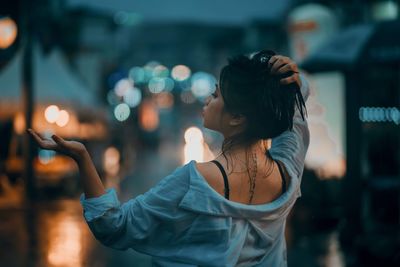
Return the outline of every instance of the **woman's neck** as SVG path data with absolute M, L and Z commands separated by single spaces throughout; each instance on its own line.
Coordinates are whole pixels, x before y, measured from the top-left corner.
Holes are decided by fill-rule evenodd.
M 265 154 L 267 150 L 267 146 L 264 140 L 259 140 L 247 145 L 237 145 L 228 149 L 228 150 L 218 156 L 217 159 L 222 159 L 225 164 L 229 170 L 233 166 L 237 164 L 242 165 L 239 163 L 246 163 L 255 153 L 257 156 L 257 158 L 265 160 Z M 227 159 L 229 159 L 230 163 L 228 165 Z

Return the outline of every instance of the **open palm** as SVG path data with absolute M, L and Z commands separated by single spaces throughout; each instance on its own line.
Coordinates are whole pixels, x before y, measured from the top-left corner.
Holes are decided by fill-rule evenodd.
M 37 143 L 42 149 L 53 150 L 63 154 L 71 157 L 76 160 L 77 160 L 84 154 L 86 150 L 85 146 L 81 143 L 76 141 L 68 141 L 56 135 L 52 135 L 51 139 L 43 137 L 32 129 L 28 129 L 28 131 L 32 136 Z

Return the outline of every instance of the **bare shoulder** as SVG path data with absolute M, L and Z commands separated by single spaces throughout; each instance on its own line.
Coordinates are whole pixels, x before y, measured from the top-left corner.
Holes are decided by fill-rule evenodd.
M 222 176 L 218 168 L 214 163 L 210 162 L 205 162 L 201 163 L 196 163 L 196 167 L 198 171 L 204 178 L 211 187 L 216 191 L 222 195 L 224 194 L 224 186 Z
M 196 167 L 199 172 L 203 174 L 205 172 L 209 171 L 209 169 L 212 163 L 210 162 L 196 162 Z
M 204 178 L 206 178 L 207 181 L 212 179 L 215 175 L 216 171 L 216 166 L 214 163 L 208 162 L 196 162 L 196 167 L 197 169 Z

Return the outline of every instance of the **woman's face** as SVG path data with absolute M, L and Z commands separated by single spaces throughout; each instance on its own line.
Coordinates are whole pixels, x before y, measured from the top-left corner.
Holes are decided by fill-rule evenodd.
M 202 113 L 203 119 L 203 126 L 209 129 L 218 131 L 222 133 L 225 127 L 226 120 L 228 114 L 224 110 L 224 102 L 218 85 L 217 84 L 215 92 L 208 97 L 205 102 Z

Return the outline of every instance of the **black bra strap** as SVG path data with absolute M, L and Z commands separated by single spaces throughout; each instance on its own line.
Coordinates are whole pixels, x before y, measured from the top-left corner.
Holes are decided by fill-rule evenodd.
M 286 191 L 286 181 L 283 170 L 282 169 L 280 162 L 276 161 L 277 164 L 280 172 L 281 173 L 282 181 L 282 193 L 285 193 Z
M 220 170 L 223 176 L 224 180 L 225 194 L 225 198 L 229 200 L 229 184 L 227 176 L 225 171 L 222 165 L 216 160 L 212 160 L 211 162 L 215 163 Z

